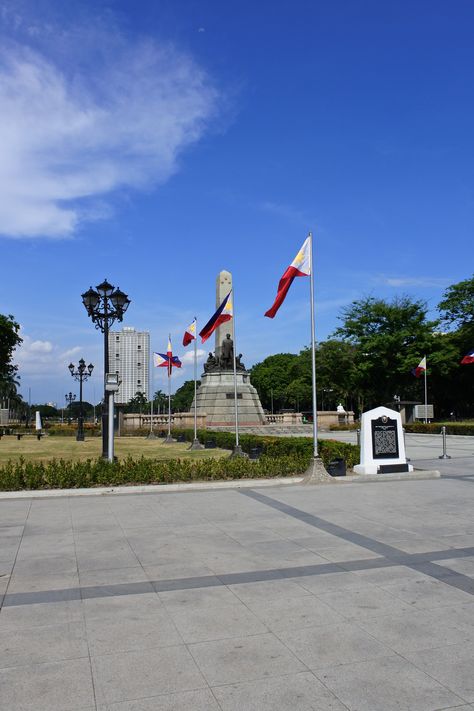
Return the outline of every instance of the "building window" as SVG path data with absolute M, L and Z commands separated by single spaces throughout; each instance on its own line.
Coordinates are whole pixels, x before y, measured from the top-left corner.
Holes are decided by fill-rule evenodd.
M 116 336 L 116 341 L 119 341 L 120 337 L 118 336 Z
M 137 380 L 137 384 L 140 385 L 141 384 L 141 380 Z
M 141 362 L 137 363 L 137 367 L 141 367 L 141 363 L 139 363 Z
M 119 358 L 120 356 L 117 352 L 116 354 L 116 358 Z
M 137 346 L 138 350 L 141 350 L 141 345 L 139 345 Z

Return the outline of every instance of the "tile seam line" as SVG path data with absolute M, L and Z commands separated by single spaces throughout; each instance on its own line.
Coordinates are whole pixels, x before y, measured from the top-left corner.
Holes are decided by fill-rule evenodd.
M 356 534 L 350 530 L 309 513 L 286 504 L 270 497 L 249 489 L 238 492 L 242 495 L 246 496 L 263 504 L 279 510 L 287 515 L 292 516 L 298 520 L 302 520 L 315 528 L 322 530 L 332 529 L 335 536 L 365 548 L 389 559 L 400 557 L 404 552 L 396 548 L 369 538 L 360 534 Z M 474 591 L 468 592 L 465 588 L 469 586 L 474 587 L 473 579 L 461 574 L 451 575 L 458 580 L 459 584 L 449 580 L 444 576 L 437 576 L 433 573 L 422 571 L 425 575 L 474 596 Z M 419 572 L 418 568 L 421 563 L 416 564 L 407 560 L 404 565 Z M 441 566 L 436 566 L 445 570 L 450 570 Z M 325 525 L 321 526 L 315 522 L 320 522 Z M 360 541 L 367 541 L 365 545 Z M 380 552 L 385 549 L 384 555 Z M 339 536 L 336 531 L 340 532 Z

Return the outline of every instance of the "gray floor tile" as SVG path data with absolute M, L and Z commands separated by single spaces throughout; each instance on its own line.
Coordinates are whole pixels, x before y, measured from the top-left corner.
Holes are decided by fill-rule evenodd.
M 311 593 L 294 580 L 285 579 L 275 580 L 256 582 L 232 584 L 227 587 L 241 600 L 246 604 L 254 602 L 256 603 L 283 598 L 288 599 L 310 595 Z
M 446 686 L 465 701 L 474 703 L 474 675 L 473 671 L 474 649 L 474 643 L 447 646 L 433 650 L 425 650 L 409 653 L 405 655 L 413 664 Z
M 346 707 L 342 705 L 332 693 L 326 689 L 320 681 L 311 673 L 303 673 L 282 676 L 281 678 L 273 678 L 216 687 L 212 689 L 223 711 L 271 711 L 289 709 L 296 711 L 310 711 L 315 708 L 319 711 L 346 711 Z
M 4 606 L 0 613 L 0 631 L 8 629 L 17 629 L 27 627 L 42 626 L 65 623 L 81 622 L 83 619 L 82 602 L 74 600 L 72 601 L 67 601 L 9 606 Z
M 433 649 L 452 644 L 471 642 L 474 637 L 474 618 L 470 627 L 463 624 L 460 618 L 453 615 L 439 615 L 437 610 L 418 610 L 407 613 L 406 612 L 357 620 L 358 625 L 375 638 L 385 644 L 397 653 L 404 655 L 411 651 Z
M 205 688 L 206 684 L 192 657 L 184 645 L 178 646 L 93 657 L 92 662 L 98 704 L 109 704 L 183 691 Z
M 89 656 L 84 625 L 82 622 L 68 624 L 50 625 L 46 626 L 3 630 L 0 636 L 0 668 L 57 661 Z
M 329 669 L 316 671 L 316 676 L 352 711 L 434 711 L 462 704 L 464 700 L 451 692 L 438 682 L 415 667 L 409 662 L 397 656 L 393 656 L 357 663 L 337 666 Z
M 223 585 L 213 587 L 209 587 L 175 590 L 162 592 L 158 592 L 158 597 L 164 604 L 168 610 L 175 612 L 183 612 L 187 609 L 197 609 L 205 607 L 217 607 L 225 605 L 239 604 L 239 600 L 230 589 Z
M 10 711 L 82 711 L 95 707 L 90 664 L 89 659 L 76 659 L 67 661 L 11 668 L 0 670 L 0 708 Z
M 212 686 L 267 677 L 306 671 L 306 667 L 272 634 L 260 635 L 194 644 L 188 646 L 191 652 L 208 683 Z
M 174 609 L 170 611 L 171 617 L 183 639 L 187 643 L 201 642 L 264 633 L 268 631 L 266 626 L 243 604 L 237 601 L 232 605 L 192 607 L 188 609 L 180 610 Z
M 430 578 L 416 580 L 399 582 L 384 586 L 384 589 L 409 605 L 428 609 L 448 605 L 462 604 L 472 602 L 473 596 L 468 593 L 453 587 L 441 581 Z
M 384 644 L 376 640 L 353 623 L 346 622 L 322 627 L 310 627 L 298 630 L 290 629 L 276 633 L 280 640 L 307 666 L 311 669 L 319 669 L 325 667 L 393 655 L 392 650 Z
M 164 611 L 140 614 L 138 612 L 128 615 L 100 617 L 88 617 L 86 626 L 87 636 L 90 652 L 93 656 L 109 654 L 117 652 L 150 649 L 182 644 L 183 641 L 167 612 Z
M 345 591 L 326 593 L 318 595 L 318 599 L 323 601 L 343 615 L 346 619 L 358 619 L 385 614 L 392 614 L 396 612 L 410 611 L 410 605 L 404 602 L 385 590 L 374 586 L 366 586 L 356 589 L 356 588 Z
M 90 619 L 99 617 L 103 619 L 127 617 L 134 616 L 143 618 L 154 613 L 160 613 L 164 608 L 156 593 L 152 592 L 151 593 L 118 595 L 114 596 L 108 594 L 104 596 L 99 595 L 83 600 L 83 606 L 86 619 Z
M 151 698 L 124 702 L 109 705 L 105 707 L 98 706 L 97 711 L 220 711 L 220 708 L 215 699 L 212 693 L 209 689 L 200 689 L 198 690 L 166 695 L 155 696 Z
M 288 599 L 281 598 L 259 602 L 247 602 L 248 606 L 263 623 L 272 631 L 299 629 L 321 625 L 336 624 L 344 621 L 344 617 L 318 598 L 312 595 Z

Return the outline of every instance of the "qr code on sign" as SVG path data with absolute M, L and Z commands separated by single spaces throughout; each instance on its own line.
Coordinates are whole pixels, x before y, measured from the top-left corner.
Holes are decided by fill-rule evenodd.
M 375 455 L 391 454 L 395 454 L 397 450 L 396 443 L 396 432 L 392 430 L 387 431 L 379 431 L 375 433 L 374 442 L 374 447 Z

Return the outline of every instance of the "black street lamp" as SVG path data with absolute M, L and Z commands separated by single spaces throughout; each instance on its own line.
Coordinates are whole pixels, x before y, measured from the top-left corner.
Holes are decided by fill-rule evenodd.
M 83 303 L 96 328 L 102 331 L 104 335 L 104 405 L 102 413 L 102 456 L 108 459 L 108 394 L 105 390 L 106 377 L 109 370 L 109 353 L 108 336 L 109 330 L 115 321 L 121 321 L 131 301 L 126 294 L 105 280 L 101 284 L 96 286 L 96 291 L 91 286 L 88 291 L 82 294 Z
M 77 369 L 75 369 L 74 363 L 70 363 L 68 367 L 72 377 L 79 381 L 80 387 L 79 406 L 78 429 L 76 439 L 78 441 L 84 441 L 84 425 L 82 388 L 83 384 L 92 374 L 94 367 L 91 363 L 87 366 L 83 358 L 80 358 Z
M 71 409 L 72 404 L 76 399 L 76 395 L 71 392 L 67 393 L 66 392 L 65 399 L 67 404 L 67 408 L 69 408 L 68 424 L 70 424 L 71 420 L 71 416 L 72 408 Z

